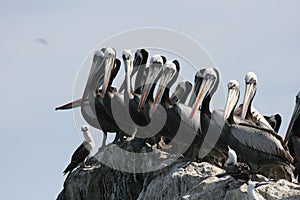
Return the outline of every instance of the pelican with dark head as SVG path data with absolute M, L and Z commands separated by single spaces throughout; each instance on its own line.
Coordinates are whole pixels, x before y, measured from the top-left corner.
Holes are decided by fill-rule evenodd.
M 193 88 L 196 93 L 196 97 L 189 102 L 193 104 L 189 118 L 190 120 L 198 116 L 200 125 L 199 126 L 199 133 L 196 137 L 193 142 L 194 147 L 193 154 L 197 153 L 197 155 L 201 159 L 205 157 L 209 163 L 211 161 L 220 166 L 223 161 L 224 161 L 225 157 L 223 153 L 218 151 L 215 147 L 217 140 L 211 138 L 219 138 L 223 125 L 218 122 L 222 119 L 221 115 L 217 112 L 210 112 L 210 102 L 213 95 L 217 89 L 219 82 L 219 73 L 217 69 L 213 68 L 206 68 L 198 71 L 195 77 L 195 85 L 198 86 Z M 198 109 L 200 110 L 198 113 Z
M 294 158 L 294 163 L 293 163 L 295 167 L 294 175 L 298 178 L 298 183 L 300 179 L 300 92 L 299 92 L 296 97 L 296 102 L 292 116 L 288 127 L 284 141 L 288 146 L 291 154 Z
M 192 83 L 191 83 L 188 81 L 181 81 L 177 86 L 175 90 L 170 99 L 174 103 L 178 102 L 183 104 L 185 103 L 188 96 L 189 95 L 192 88 Z
M 140 101 L 139 102 L 138 109 L 136 110 L 140 111 L 146 102 L 147 99 L 149 99 L 148 95 L 153 95 L 154 88 L 157 82 L 157 78 L 159 78 L 162 68 L 164 61 L 163 57 L 160 55 L 155 55 L 151 58 L 149 67 L 147 69 L 147 76 L 145 81 L 145 85 L 143 86 L 143 90 Z

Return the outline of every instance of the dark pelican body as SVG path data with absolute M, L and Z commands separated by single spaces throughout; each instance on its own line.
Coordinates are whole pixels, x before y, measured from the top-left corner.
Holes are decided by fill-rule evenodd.
M 99 92 L 97 92 L 95 99 L 95 109 L 97 120 L 104 134 L 104 138 L 102 140 L 102 147 L 104 147 L 106 143 L 107 138 L 107 134 L 108 132 L 115 133 L 117 134 L 119 131 L 119 129 L 117 125 L 113 119 L 106 113 L 106 108 L 104 107 L 102 93 L 103 95 L 102 90 L 99 90 Z M 113 67 L 112 71 L 108 86 L 109 88 L 108 90 L 112 92 L 116 92 L 116 91 L 111 85 L 118 72 L 120 68 L 121 63 L 120 60 L 116 59 L 115 62 L 114 69 Z M 112 142 L 115 143 L 116 141 L 117 136 L 116 136 L 114 141 Z
M 133 139 L 138 132 L 140 126 L 145 126 L 149 124 L 150 118 L 147 111 L 150 110 L 144 107 L 146 106 L 139 107 L 140 95 L 136 94 L 132 92 L 131 79 L 131 75 L 133 71 L 133 66 L 132 55 L 129 50 L 125 50 L 122 57 L 125 67 L 125 89 L 124 94 L 113 92 L 108 91 L 107 95 L 104 94 L 103 103 L 104 104 L 106 113 L 113 119 L 118 126 L 120 130 L 116 139 L 122 137 L 123 135 L 128 136 L 132 136 Z M 143 66 L 138 69 L 138 75 L 145 71 L 144 70 Z M 151 59 L 150 65 L 155 65 L 157 64 L 155 59 Z M 141 61 L 146 62 L 147 60 Z
M 155 100 L 152 106 L 150 111 L 150 115 L 154 118 L 158 118 L 164 114 L 166 118 L 165 119 L 163 127 L 157 134 L 173 142 L 177 143 L 182 144 L 178 150 L 181 151 L 188 148 L 187 144 L 188 145 L 193 141 L 194 137 L 198 134 L 199 130 L 200 123 L 199 115 L 192 119 L 189 119 L 189 115 L 191 112 L 191 107 L 180 103 L 175 103 L 170 100 L 169 95 L 170 87 L 174 84 L 177 79 L 180 68 L 179 62 L 176 60 L 172 60 L 165 63 L 162 74 L 160 78 L 159 86 Z
M 142 50 L 137 52 L 136 55 L 138 53 L 142 54 L 141 51 L 144 55 L 139 56 L 142 58 L 139 64 L 142 64 L 142 66 L 139 66 L 137 75 L 136 84 L 137 89 L 136 90 L 138 94 L 137 94 L 132 91 L 131 80 L 131 76 L 133 69 L 133 65 L 137 63 L 139 59 L 135 59 L 135 62 L 132 61 L 132 54 L 130 50 L 124 50 L 122 58 L 125 66 L 125 87 L 124 98 L 125 106 L 128 106 L 128 111 L 130 115 L 130 119 L 132 119 L 132 126 L 137 128 L 136 129 L 137 133 L 138 133 L 139 127 L 148 125 L 151 121 L 149 116 L 145 109 L 138 110 L 138 106 L 140 101 L 141 93 L 142 84 L 142 80 L 140 76 L 142 76 L 145 70 L 145 65 L 147 61 L 148 53 L 146 55 L 146 51 L 142 51 Z
M 277 179 L 284 178 L 290 181 L 292 180 L 292 176 L 289 172 L 285 173 L 285 170 L 282 170 L 282 174 L 276 171 L 275 174 L 270 175 L 269 172 L 273 170 L 271 168 L 279 166 L 280 167 L 275 170 L 279 170 L 281 166 L 284 166 L 280 169 L 289 168 L 291 163 L 293 159 L 289 153 L 286 146 L 284 145 L 281 137 L 275 132 L 269 129 L 265 129 L 260 127 L 242 123 L 236 124 L 233 117 L 234 109 L 238 101 L 239 95 L 239 84 L 235 81 L 230 81 L 228 84 L 228 97 L 225 112 L 224 119 L 227 119 L 222 132 L 222 140 L 226 141 L 226 146 L 229 146 L 237 152 L 238 152 L 239 156 L 250 165 L 252 171 L 257 172 L 257 168 L 261 167 L 265 170 L 261 172 L 268 176 Z M 266 173 L 267 169 L 269 171 Z
M 297 176 L 298 183 L 300 179 L 300 92 L 299 92 L 296 97 L 296 104 L 288 127 L 285 139 L 285 143 L 288 145 L 289 149 L 290 152 L 294 159 L 294 163 L 292 164 L 296 167 L 295 168 L 294 174 L 296 178 Z
M 153 107 L 150 111 L 152 115 L 156 109 L 157 104 L 160 103 L 163 107 L 166 112 L 167 112 L 167 116 L 164 128 L 158 134 L 172 140 L 174 136 L 173 134 L 176 134 L 176 130 L 178 130 L 178 125 L 180 124 L 175 122 L 181 121 L 180 120 L 180 116 L 182 115 L 178 115 L 178 110 L 176 106 L 171 104 L 173 103 L 170 101 L 169 94 L 170 88 L 175 82 L 177 80 L 180 68 L 179 62 L 176 60 L 172 60 L 174 61 L 167 61 L 165 65 L 164 66 L 162 74 L 160 81 L 160 86 L 157 93 Z M 169 123 L 173 125 L 172 130 L 169 130 L 168 127 Z M 167 80 L 162 77 L 165 77 L 169 75 L 171 77 Z M 174 67 L 175 65 L 175 68 L 171 68 L 171 66 Z
M 128 86 L 127 92 L 130 97 L 128 100 L 129 106 L 129 112 L 132 120 L 139 126 L 144 126 L 148 125 L 151 121 L 147 111 L 149 110 L 149 105 L 147 110 L 147 105 L 146 105 L 141 109 L 138 112 L 138 107 L 142 93 L 145 81 L 144 77 L 145 77 L 147 72 L 146 67 L 147 62 L 149 53 L 144 49 L 138 49 L 135 54 L 135 57 L 133 63 L 133 69 L 137 69 L 137 73 L 135 81 L 135 87 L 134 92 L 132 92 L 131 81 L 128 83 L 131 86 Z M 132 69 L 132 72 L 128 71 L 125 73 L 130 73 L 130 77 L 132 77 L 135 72 Z M 126 58 L 123 58 L 124 62 L 126 62 Z M 128 91 L 129 89 L 130 87 L 130 91 Z
M 147 111 L 149 108 L 147 109 L 146 110 L 144 106 L 141 110 L 138 110 L 139 103 L 141 99 L 142 90 L 144 85 L 145 80 L 142 78 L 145 76 L 146 70 L 146 65 L 148 57 L 148 52 L 144 49 L 139 49 L 135 54 L 135 58 L 133 62 L 132 61 L 132 56 L 130 51 L 126 49 L 123 53 L 123 59 L 125 66 L 125 73 L 127 78 L 125 78 L 125 90 L 124 94 L 125 102 L 129 107 L 129 112 L 130 116 L 134 123 L 138 125 L 139 126 L 144 126 L 148 125 L 151 121 Z M 133 71 L 136 67 L 138 69 L 137 74 L 135 82 L 135 90 L 134 92 L 132 91 L 131 80 L 132 75 Z
M 84 167 L 86 167 L 85 163 L 94 147 L 94 143 L 93 138 L 91 134 L 88 130 L 88 127 L 86 126 L 82 126 L 81 130 L 83 134 L 85 139 L 83 143 L 79 146 L 73 154 L 71 160 L 70 164 L 67 166 L 63 173 L 64 173 L 64 175 L 69 172 L 69 175 L 73 170 L 73 169 L 80 165 L 82 162 L 84 165 Z

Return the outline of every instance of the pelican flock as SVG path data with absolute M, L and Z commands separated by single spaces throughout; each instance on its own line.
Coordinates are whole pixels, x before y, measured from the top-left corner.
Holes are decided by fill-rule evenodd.
M 163 55 L 152 55 L 145 49 L 138 49 L 133 56 L 132 50 L 124 50 L 119 61 L 115 49 L 109 47 L 98 50 L 94 53 L 86 86 L 81 99 L 59 106 L 55 110 L 72 109 L 80 106 L 82 116 L 89 125 L 104 132 L 102 147 L 106 145 L 107 133 L 117 133 L 113 142 L 117 144 L 121 141 L 130 141 L 136 138 L 143 138 L 146 142 L 148 138 L 155 137 L 157 141 L 163 140 L 166 144 L 176 138 L 176 143 L 189 146 L 188 150 L 182 152 L 182 156 L 192 160 L 199 161 L 203 160 L 211 162 L 225 169 L 234 177 L 248 180 L 255 174 L 260 174 L 273 179 L 284 179 L 292 181 L 300 176 L 300 92 L 296 98 L 296 105 L 284 140 L 278 133 L 281 122 L 281 117 L 278 113 L 271 116 L 265 116 L 252 106 L 254 98 L 256 94 L 258 79 L 254 72 L 248 72 L 245 77 L 245 91 L 242 104 L 237 106 L 240 96 L 240 84 L 235 80 L 229 80 L 228 85 L 228 92 L 227 99 L 224 103 L 224 109 L 210 110 L 210 104 L 214 94 L 217 90 L 220 81 L 219 72 L 216 68 L 204 68 L 195 73 L 194 85 L 187 80 L 175 84 L 183 67 L 179 60 L 168 59 Z M 81 163 L 84 163 L 93 147 L 93 140 L 86 126 L 82 128 L 86 140 L 75 152 L 69 165 L 64 173 L 70 172 Z M 123 65 L 125 72 L 125 79 L 119 88 L 113 88 L 113 82 Z M 163 121 L 161 112 L 165 112 L 165 121 L 160 129 L 151 125 L 152 121 Z M 217 137 L 215 144 L 211 144 L 207 141 L 207 137 Z M 210 150 L 206 152 L 205 146 L 211 146 Z M 183 133 L 180 137 L 176 137 L 179 131 Z M 190 144 L 186 138 L 192 138 Z M 177 89 L 170 93 L 172 87 Z

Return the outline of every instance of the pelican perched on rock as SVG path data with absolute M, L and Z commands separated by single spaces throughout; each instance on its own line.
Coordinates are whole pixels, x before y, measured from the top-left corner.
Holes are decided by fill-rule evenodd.
M 241 118 L 245 119 L 254 124 L 260 127 L 262 127 L 267 129 L 274 130 L 273 129 L 267 121 L 260 112 L 259 112 L 253 107 L 252 106 L 252 102 L 255 96 L 257 88 L 257 77 L 255 73 L 253 72 L 248 72 L 245 77 L 245 80 L 246 86 L 243 104 L 239 107 L 235 113 L 236 114 L 240 114 Z
M 82 98 L 72 102 L 56 108 L 56 110 L 71 109 L 80 106 L 81 108 L 81 112 L 85 120 L 92 126 L 103 131 L 104 135 L 103 134 L 102 147 L 106 144 L 107 132 L 118 132 L 118 128 L 110 116 L 105 113 L 105 108 L 103 104 L 102 92 L 97 89 L 104 83 L 105 69 L 112 68 L 110 77 L 107 84 L 109 85 L 109 90 L 115 91 L 115 89 L 111 87 L 112 81 L 116 76 L 119 70 L 121 62 L 117 59 L 112 59 L 114 52 L 112 48 L 108 47 L 107 49 L 103 48 L 95 52 L 90 72 Z
M 150 64 L 148 71 L 144 88 L 142 96 L 139 105 L 138 109 L 140 110 L 141 105 L 142 106 L 147 105 L 147 103 L 146 99 L 149 99 L 149 95 L 152 97 L 155 88 L 154 87 L 158 85 L 157 82 L 160 81 L 159 84 L 159 89 L 157 90 L 157 94 L 154 100 L 150 102 L 149 102 L 151 107 L 148 107 L 148 113 L 151 118 L 152 116 L 155 111 L 158 104 L 162 100 L 164 103 L 169 100 L 169 88 L 173 85 L 176 80 L 178 76 L 179 68 L 180 70 L 179 64 L 177 60 L 169 61 L 167 61 L 163 66 L 162 64 L 164 61 L 162 57 L 158 56 L 157 58 L 160 58 L 160 61 L 155 63 L 159 63 L 158 64 L 151 66 Z M 162 136 L 166 137 L 171 140 L 173 137 L 169 136 L 166 126 L 164 126 L 164 128 L 159 132 L 167 135 L 158 134 Z M 166 89 L 166 88 L 168 84 L 168 89 Z M 161 115 L 157 115 L 158 118 Z M 168 123 L 168 119 L 167 117 L 167 122 L 165 123 Z
M 95 144 L 91 133 L 89 132 L 88 127 L 89 126 L 83 125 L 81 128 L 82 134 L 83 132 L 84 139 L 83 143 L 79 146 L 73 154 L 71 160 L 70 164 L 67 166 L 63 173 L 64 173 L 64 175 L 69 172 L 70 174 L 73 170 L 73 169 L 83 163 L 84 167 L 87 167 L 85 163 L 93 149 L 94 149 Z
M 196 75 L 197 79 L 196 83 L 199 86 L 194 88 L 196 92 L 196 98 L 191 102 L 194 102 L 189 118 L 192 119 L 197 116 L 199 116 L 200 125 L 199 130 L 200 135 L 197 135 L 193 143 L 196 147 L 195 150 L 201 154 L 200 158 L 204 158 L 206 156 L 205 161 L 212 162 L 219 166 L 222 166 L 222 163 L 225 162 L 226 155 L 222 152 L 215 148 L 222 130 L 223 124 L 222 118 L 223 112 L 216 111 L 210 112 L 210 102 L 213 95 L 217 89 L 219 81 L 219 73 L 217 69 L 213 68 L 208 68 L 200 70 Z M 201 112 L 197 113 L 199 108 Z
M 299 92 L 296 97 L 296 102 L 294 110 L 288 127 L 285 138 L 284 142 L 288 145 L 290 151 L 292 156 L 294 157 L 294 161 L 295 171 L 294 173 L 295 177 L 298 177 L 298 183 L 300 179 L 300 92 Z
M 150 124 L 150 118 L 147 112 L 143 112 L 144 110 L 142 112 L 138 111 L 138 106 L 140 99 L 140 95 L 135 94 L 132 90 L 131 80 L 131 76 L 133 69 L 133 67 L 132 54 L 130 50 L 124 50 L 123 53 L 122 58 L 124 63 L 125 69 L 125 81 L 124 102 L 124 111 L 122 112 L 127 112 L 128 116 L 123 118 L 123 123 L 125 123 L 133 128 L 135 128 L 135 133 L 137 133 L 140 126 L 146 126 L 149 122 Z M 138 71 L 138 75 L 142 71 L 144 71 L 144 69 L 140 67 Z M 135 135 L 131 136 L 134 137 Z M 138 87 L 137 90 L 139 90 Z
M 150 103 L 151 106 L 149 112 L 150 117 L 151 115 L 151 120 L 159 121 L 164 123 L 162 129 L 157 131 L 157 135 L 161 136 L 177 143 L 190 144 L 191 140 L 195 137 L 199 128 L 199 116 L 192 120 L 189 120 L 189 113 L 191 112 L 191 108 L 183 104 L 179 103 L 175 103 L 170 100 L 169 93 L 170 89 L 177 79 L 180 68 L 180 63 L 176 60 L 169 60 L 164 64 L 162 68 L 161 75 L 159 75 L 159 86 L 157 89 L 156 95 L 152 104 Z M 144 99 L 151 93 L 150 89 L 156 81 L 156 76 L 153 75 L 153 72 L 149 72 L 147 77 L 141 100 L 140 105 L 144 105 Z M 186 146 L 181 145 L 184 149 Z M 166 118 L 161 117 L 165 116 Z
M 58 110 L 70 109 L 74 108 L 79 107 L 81 108 L 81 112 L 85 120 L 92 126 L 96 128 L 101 129 L 96 116 L 94 108 L 93 103 L 94 102 L 92 98 L 95 92 L 95 88 L 92 89 L 93 85 L 92 86 L 92 82 L 95 82 L 95 77 L 99 77 L 99 81 L 102 77 L 103 79 L 104 71 L 104 62 L 105 58 L 104 53 L 105 49 L 103 49 L 95 51 L 93 58 L 92 64 L 88 78 L 82 98 L 66 104 L 58 107 L 55 109 Z
M 246 123 L 244 124 L 242 123 L 236 124 L 234 118 L 234 109 L 238 101 L 239 95 L 239 86 L 237 81 L 230 81 L 228 84 L 228 96 L 226 105 L 225 110 L 224 118 L 226 121 L 222 134 L 222 137 L 226 144 L 236 151 L 243 160 L 247 162 L 250 166 L 252 171 L 257 172 L 259 167 L 264 167 L 264 175 L 277 179 L 284 178 L 291 181 L 293 177 L 292 177 L 290 165 L 292 163 L 293 159 L 283 142 L 282 138 L 275 132 L 269 129 L 265 129 L 257 126 L 253 126 Z M 273 168 L 276 168 L 275 174 L 270 174 Z
M 180 63 L 176 60 L 168 60 L 163 67 L 163 71 L 159 81 L 159 88 L 157 89 L 157 93 L 152 107 L 149 114 L 153 114 L 156 110 L 159 103 L 167 113 L 167 120 L 165 124 L 165 128 L 169 131 L 166 131 L 171 135 L 165 136 L 169 139 L 171 139 L 177 134 L 178 128 L 181 122 L 185 128 L 192 128 L 193 131 L 197 130 L 199 123 L 188 119 L 188 114 L 191 110 L 190 107 L 184 105 L 180 103 L 172 103 L 170 100 L 169 93 L 170 89 L 177 79 L 180 69 Z

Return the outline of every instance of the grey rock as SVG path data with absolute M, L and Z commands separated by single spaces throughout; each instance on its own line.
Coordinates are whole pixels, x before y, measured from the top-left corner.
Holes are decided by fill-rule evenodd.
M 165 149 L 156 149 L 144 147 L 139 149 L 125 145 L 125 150 L 142 153 L 146 153 L 144 159 L 138 161 L 134 158 L 130 159 L 122 159 L 122 156 L 126 156 L 117 145 L 111 144 L 103 148 L 91 159 L 87 162 L 93 167 L 87 168 L 79 167 L 68 175 L 64 183 L 64 187 L 56 199 L 61 200 L 74 200 L 85 199 L 89 200 L 98 199 L 141 199 L 215 199 L 248 199 L 247 188 L 247 183 L 235 180 L 230 176 L 225 174 L 224 170 L 206 162 L 189 162 L 183 159 L 177 159 L 177 157 Z M 268 181 L 268 184 L 258 187 L 256 190 L 262 197 L 269 200 L 282 199 L 300 199 L 300 185 L 283 180 L 273 181 L 269 180 L 260 174 L 253 178 L 257 181 Z M 122 165 L 127 166 L 129 170 L 133 167 L 151 169 L 151 165 L 157 165 L 158 163 L 162 166 L 156 170 L 157 166 L 151 172 L 131 173 L 115 170 Z M 105 161 L 109 166 L 103 164 L 97 160 Z M 152 157 L 147 157 L 148 152 L 152 152 Z M 134 164 L 138 162 L 138 166 Z

